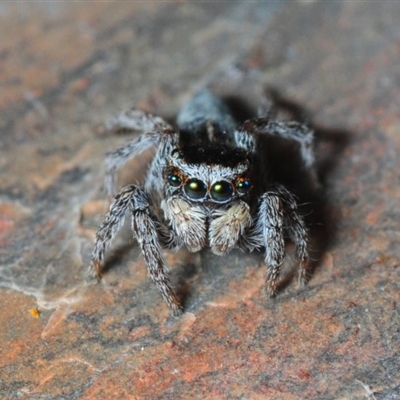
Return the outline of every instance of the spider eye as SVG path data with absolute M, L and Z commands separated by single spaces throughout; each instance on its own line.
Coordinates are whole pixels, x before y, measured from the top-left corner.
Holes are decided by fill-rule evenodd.
M 181 177 L 179 175 L 173 174 L 169 174 L 167 178 L 169 184 L 174 187 L 179 187 L 181 185 L 182 181 Z
M 247 193 L 249 190 L 251 186 L 250 182 L 247 180 L 242 180 L 244 181 L 239 181 L 236 186 L 238 192 L 242 194 Z
M 201 199 L 205 197 L 207 193 L 207 187 L 205 183 L 200 180 L 194 178 L 187 181 L 184 187 L 184 190 L 187 196 L 193 199 Z
M 214 184 L 211 188 L 210 194 L 211 193 L 212 198 L 217 201 L 225 201 L 231 198 L 233 193 L 233 188 L 231 184 L 229 182 L 225 181 L 219 181 Z

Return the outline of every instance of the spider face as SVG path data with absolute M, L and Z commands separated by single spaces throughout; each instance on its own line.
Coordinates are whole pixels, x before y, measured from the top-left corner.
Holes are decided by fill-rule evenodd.
M 283 185 L 269 181 L 265 173 L 269 168 L 259 146 L 258 136 L 270 135 L 297 143 L 306 168 L 312 171 L 314 159 L 312 150 L 313 134 L 306 126 L 296 122 L 283 122 L 262 118 L 255 118 L 238 125 L 222 100 L 205 90 L 197 94 L 179 113 L 176 127 L 171 126 L 161 118 L 138 110 L 130 110 L 123 113 L 109 125 L 110 130 L 123 129 L 141 131 L 142 135 L 126 145 L 107 154 L 105 188 L 109 194 L 115 194 L 115 179 L 117 170 L 130 159 L 151 146 L 157 147 L 155 156 L 151 164 L 143 186 L 132 184 L 125 187 L 116 195 L 108 213 L 96 235 L 96 240 L 92 256 L 91 270 L 96 276 L 100 276 L 106 250 L 122 225 L 126 216 L 131 216 L 133 233 L 140 247 L 150 275 L 174 314 L 180 313 L 180 302 L 172 288 L 167 275 L 167 267 L 161 253 L 161 248 L 174 249 L 184 246 L 190 251 L 195 252 L 207 247 L 216 255 L 224 255 L 234 248 L 249 252 L 258 249 L 263 249 L 267 266 L 266 287 L 270 296 L 275 294 L 280 270 L 285 254 L 285 239 L 289 236 L 296 246 L 300 266 L 299 279 L 304 283 L 307 278 L 306 264 L 308 257 L 307 247 L 308 235 L 303 219 L 298 212 L 295 197 Z
M 250 161 L 244 157 L 241 163 L 233 167 L 225 165 L 212 163 L 193 163 L 186 161 L 180 152 L 174 151 L 168 161 L 164 172 L 165 188 L 165 196 L 177 195 L 181 196 L 190 201 L 202 203 L 210 202 L 217 204 L 225 204 L 237 199 L 245 197 L 250 191 L 251 187 L 250 174 Z

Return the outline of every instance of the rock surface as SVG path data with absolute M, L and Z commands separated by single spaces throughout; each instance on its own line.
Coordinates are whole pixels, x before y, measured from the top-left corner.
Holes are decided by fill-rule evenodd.
M 0 398 L 79 399 L 400 399 L 400 134 L 400 5 L 395 2 L 295 2 L 168 2 L 4 3 L 0 11 L 0 304 L 2 325 L 0 329 Z M 148 280 L 144 261 L 126 229 L 115 245 L 102 283 L 95 285 L 85 278 L 96 229 L 107 207 L 102 188 L 104 153 L 129 140 L 126 136 L 106 136 L 96 127 L 123 109 L 135 105 L 172 119 L 189 95 L 207 85 L 218 91 L 251 97 L 250 89 L 273 88 L 286 107 L 306 113 L 316 128 L 318 164 L 324 192 L 310 225 L 316 250 L 315 270 L 308 287 L 300 288 L 289 278 L 276 299 L 268 300 L 263 291 L 264 268 L 261 255 L 234 252 L 223 258 L 208 254 L 166 253 L 173 283 L 185 296 L 186 312 L 179 318 L 172 317 L 153 284 Z M 240 83 L 243 70 L 249 71 L 251 86 Z M 141 179 L 143 159 L 131 167 Z M 294 262 L 288 257 L 287 277 Z

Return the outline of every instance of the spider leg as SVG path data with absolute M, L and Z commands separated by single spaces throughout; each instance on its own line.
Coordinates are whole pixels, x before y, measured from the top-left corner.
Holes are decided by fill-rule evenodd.
M 131 213 L 132 223 L 132 229 L 135 236 L 142 251 L 147 267 L 150 276 L 160 291 L 165 301 L 175 315 L 179 314 L 181 311 L 180 303 L 173 290 L 166 272 L 167 268 L 166 264 L 161 254 L 161 247 L 157 230 L 159 223 L 151 211 L 150 205 L 148 202 L 146 192 L 141 188 L 135 185 L 130 185 L 125 187 L 115 198 L 105 219 L 97 233 L 90 268 L 93 274 L 99 277 L 101 276 L 101 266 L 104 260 L 105 251 L 120 228 L 127 213 L 128 209 Z
M 285 226 L 288 231 L 290 236 L 296 247 L 296 254 L 299 265 L 299 273 L 298 277 L 301 284 L 306 284 L 309 277 L 307 266 L 309 258 L 308 249 L 308 234 L 304 220 L 298 212 L 297 202 L 293 194 L 288 191 L 284 186 L 277 186 L 274 190 L 278 193 L 284 208 Z
M 297 256 L 300 264 L 299 269 L 299 281 L 304 285 L 307 281 L 308 276 L 307 272 L 308 250 L 307 251 L 308 236 L 303 219 L 297 212 L 297 204 L 293 195 L 286 189 L 282 186 L 276 186 L 262 196 L 259 211 L 259 216 L 256 228 L 257 232 L 263 236 L 265 247 L 265 260 L 268 266 L 266 283 L 267 287 L 267 293 L 272 296 L 275 295 L 281 266 L 282 265 L 285 253 L 284 233 L 287 229 L 296 246 Z
M 101 269 L 105 256 L 105 252 L 120 229 L 125 219 L 127 210 L 129 206 L 130 197 L 130 191 L 128 187 L 125 187 L 115 198 L 110 206 L 109 211 L 106 216 L 96 234 L 95 245 L 92 254 L 91 264 L 89 268 L 92 275 L 101 278 Z
M 283 262 L 285 254 L 285 246 L 283 233 L 284 229 L 284 217 L 280 199 L 274 192 L 266 192 L 261 198 L 258 217 L 256 227 L 256 231 L 262 236 L 265 248 L 265 261 L 267 265 L 266 287 L 267 293 L 271 297 L 276 294 L 278 280 L 281 266 Z
M 269 135 L 279 137 L 299 143 L 300 147 L 300 153 L 303 161 L 306 167 L 311 169 L 313 174 L 314 174 L 313 170 L 315 159 L 313 147 L 314 137 L 313 130 L 308 127 L 308 126 L 295 121 L 272 121 L 267 117 L 249 119 L 240 127 L 236 130 L 234 134 L 236 145 L 240 148 L 253 152 L 255 151 L 256 139 L 256 134 Z
M 163 139 L 177 140 L 177 134 L 168 123 L 161 118 L 139 110 L 134 109 L 122 112 L 117 118 L 109 121 L 106 125 L 106 129 L 113 131 L 117 131 L 123 129 L 133 131 L 141 131 L 145 133 L 132 141 L 117 149 L 107 153 L 105 163 L 106 167 L 105 178 L 105 189 L 108 195 L 115 195 L 116 179 L 116 171 L 120 168 L 128 161 L 134 157 L 152 146 L 157 144 Z
M 157 230 L 159 239 L 161 247 L 171 251 L 177 251 L 182 247 L 183 243 L 174 230 L 169 228 L 164 224 L 156 220 L 157 224 L 156 228 Z
M 257 117 L 261 118 L 262 117 L 266 118 L 270 120 L 276 120 L 276 118 L 278 114 L 278 108 L 274 99 L 271 93 L 267 92 L 263 92 L 261 96 L 260 103 L 257 109 Z
M 121 112 L 118 116 L 108 120 L 105 124 L 105 130 L 110 133 L 115 133 L 123 131 L 132 132 L 144 132 L 162 129 L 163 128 L 171 128 L 171 126 L 164 120 L 161 117 L 155 116 L 147 112 L 137 109 L 129 109 Z

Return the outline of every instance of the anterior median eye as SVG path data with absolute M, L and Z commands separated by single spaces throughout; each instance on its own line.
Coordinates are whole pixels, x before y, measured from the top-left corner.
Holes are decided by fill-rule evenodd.
M 181 185 L 182 181 L 182 180 L 179 175 L 173 174 L 169 174 L 167 178 L 169 184 L 174 187 L 179 187 Z
M 241 180 L 243 181 L 239 181 L 236 185 L 237 191 L 242 194 L 248 192 L 251 186 L 250 182 L 247 180 Z
M 196 179 L 191 179 L 186 182 L 186 183 L 184 187 L 184 190 L 188 197 L 192 198 L 193 199 L 201 199 L 205 197 L 207 193 L 207 187 L 205 183 L 200 180 Z
M 217 201 L 225 201 L 231 198 L 233 193 L 233 188 L 231 184 L 229 182 L 225 181 L 219 181 L 221 182 L 216 182 L 211 188 L 210 194 L 211 193 L 212 198 Z

